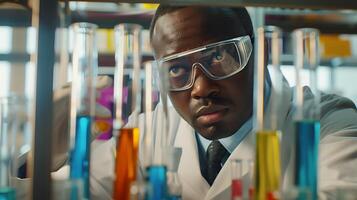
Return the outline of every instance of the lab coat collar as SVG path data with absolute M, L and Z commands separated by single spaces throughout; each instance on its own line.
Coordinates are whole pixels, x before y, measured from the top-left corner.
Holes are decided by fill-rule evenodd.
M 221 170 L 209 191 L 205 199 L 230 199 L 231 172 L 231 168 L 230 164 L 232 160 L 236 159 L 249 160 L 254 160 L 255 152 L 255 134 L 252 130 L 243 140 L 233 152 L 224 165 Z M 279 95 L 273 86 L 272 86 L 271 90 L 272 94 L 276 96 L 275 100 L 278 99 L 282 99 L 281 104 L 279 104 L 279 108 L 277 116 L 278 118 L 278 125 L 277 123 L 278 130 L 284 130 L 284 126 L 286 121 L 287 115 L 291 107 L 291 101 L 292 94 L 291 89 L 287 82 L 284 80 L 282 91 Z M 265 115 L 265 122 L 266 126 L 271 123 L 271 119 L 269 115 Z M 269 100 L 265 113 L 270 113 L 272 104 Z M 248 165 L 243 166 L 243 176 L 248 173 L 249 169 Z M 288 156 L 289 152 L 283 152 L 287 154 Z M 286 160 L 282 162 L 287 162 Z
M 229 199 L 230 197 L 231 174 L 230 163 L 232 159 L 254 160 L 255 143 L 255 134 L 250 132 L 243 140 L 232 153 L 222 168 L 216 179 L 211 187 L 209 185 L 201 174 L 198 155 L 198 149 L 194 131 L 192 127 L 181 118 L 175 143 L 175 147 L 181 147 L 183 151 L 178 171 L 183 187 L 183 199 Z M 287 116 L 291 107 L 291 90 L 287 82 L 284 82 L 282 93 L 278 95 L 284 99 L 279 107 L 278 115 L 279 129 L 283 130 L 286 119 Z M 270 100 L 267 107 L 266 113 L 270 113 L 271 104 Z M 269 124 L 271 119 L 268 115 L 265 119 L 266 124 Z M 248 167 L 243 168 L 243 174 L 248 173 Z M 273 85 L 271 89 L 272 94 L 276 95 Z
M 175 142 L 175 147 L 182 147 L 182 154 L 178 170 L 178 173 L 182 183 L 183 193 L 183 199 L 204 199 L 204 196 L 208 191 L 210 187 L 206 180 L 205 180 L 201 174 L 198 155 L 198 149 L 196 140 L 193 129 L 185 120 L 181 119 L 178 129 L 179 131 L 177 134 Z

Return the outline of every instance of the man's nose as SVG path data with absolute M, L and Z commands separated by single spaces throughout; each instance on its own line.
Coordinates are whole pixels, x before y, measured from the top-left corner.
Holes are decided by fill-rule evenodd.
M 205 73 L 201 67 L 194 67 L 193 71 L 194 75 L 194 81 L 191 92 L 191 97 L 198 99 L 199 98 L 203 98 L 216 95 L 218 92 L 219 94 L 219 86 L 216 81 L 209 78 Z

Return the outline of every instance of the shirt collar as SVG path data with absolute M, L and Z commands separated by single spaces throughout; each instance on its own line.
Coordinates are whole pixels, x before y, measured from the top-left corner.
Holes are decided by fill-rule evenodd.
M 252 129 L 252 117 L 250 117 L 234 134 L 228 137 L 219 139 L 219 140 L 229 153 L 232 153 L 234 150 Z M 264 108 L 266 108 L 267 103 L 268 104 L 271 91 L 271 83 L 270 78 L 268 75 L 269 79 L 265 79 L 265 83 L 264 85 L 265 89 L 264 98 L 264 104 L 265 104 Z M 197 136 L 199 137 L 196 137 L 198 141 L 201 145 L 205 153 L 206 153 L 208 147 L 211 142 L 212 141 L 205 138 L 200 134 L 196 132 Z
M 219 139 L 219 141 L 226 149 L 229 153 L 232 153 L 234 150 L 244 138 L 250 131 L 252 128 L 252 118 L 251 118 L 243 124 L 237 132 L 236 132 L 232 135 L 228 137 Z M 198 136 L 199 141 L 200 141 L 202 146 L 204 150 L 205 153 L 209 145 L 212 141 L 205 138 L 199 134 L 197 134 Z

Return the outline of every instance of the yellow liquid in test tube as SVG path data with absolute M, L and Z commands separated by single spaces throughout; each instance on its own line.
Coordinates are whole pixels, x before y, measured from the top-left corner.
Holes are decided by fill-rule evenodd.
M 113 191 L 114 189 L 113 200 L 130 200 L 130 187 L 132 182 L 136 180 L 137 164 L 138 153 L 139 135 L 139 128 L 124 128 L 120 129 L 119 138 L 117 142 L 116 151 L 115 172 L 116 178 L 115 176 L 114 186 Z
M 256 137 L 256 157 L 255 174 L 256 178 L 255 185 L 256 186 L 254 195 L 256 200 L 271 200 L 276 199 L 275 194 L 279 191 L 280 187 L 281 176 L 280 153 L 279 131 L 258 131 Z

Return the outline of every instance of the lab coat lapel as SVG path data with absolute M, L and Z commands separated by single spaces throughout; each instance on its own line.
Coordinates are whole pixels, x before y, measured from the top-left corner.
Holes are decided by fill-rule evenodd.
M 227 161 L 225 163 L 209 191 L 206 197 L 207 200 L 212 199 L 230 199 L 231 192 L 230 188 L 231 184 L 231 160 L 237 159 L 248 160 L 254 160 L 254 138 L 255 134 L 251 133 L 249 133 L 238 146 L 231 154 Z M 248 166 L 245 165 L 243 169 L 243 176 L 247 174 L 249 169 L 248 170 Z
M 190 125 L 182 119 L 181 119 L 179 124 L 178 131 L 175 142 L 175 147 L 182 147 L 182 154 L 179 166 L 178 171 L 179 176 L 182 182 L 183 192 L 183 199 L 187 200 L 190 199 L 195 200 L 200 199 L 204 199 L 209 189 L 209 185 L 208 184 L 201 174 L 199 160 L 198 155 L 197 144 L 194 131 Z
M 287 81 L 284 78 L 282 87 L 281 92 L 277 91 L 274 85 L 271 86 L 271 92 L 267 107 L 266 108 L 264 112 L 265 113 L 264 118 L 264 127 L 271 127 L 272 125 L 271 111 L 273 102 L 278 100 L 277 105 L 277 114 L 276 119 L 277 123 L 276 126 L 278 130 L 285 130 L 287 125 L 289 125 L 290 124 L 286 123 L 289 116 L 292 106 L 292 92 L 290 87 Z
M 231 174 L 230 161 L 234 159 L 254 160 L 255 152 L 255 134 L 251 131 L 245 138 L 237 147 L 232 153 L 222 168 L 215 181 L 209 191 L 206 197 L 207 200 L 212 199 L 230 199 Z M 275 99 L 281 99 L 281 103 L 279 104 L 279 108 L 277 114 L 277 126 L 279 130 L 286 130 L 287 123 L 285 123 L 290 113 L 291 103 L 292 93 L 288 83 L 284 81 L 282 90 L 282 94 L 277 93 L 273 85 L 271 88 L 271 93 L 279 97 Z M 282 155 L 283 169 L 287 167 L 287 163 L 289 162 L 288 155 L 290 155 L 290 148 L 285 147 L 285 146 L 281 148 L 288 151 Z M 265 113 L 269 113 L 271 112 L 272 102 L 273 101 L 269 100 Z M 269 114 L 265 115 L 265 122 L 266 126 L 271 123 L 271 119 Z M 243 168 L 243 177 L 248 173 L 248 168 L 247 166 Z M 290 133 L 282 133 L 285 134 L 285 138 L 283 134 L 283 139 L 292 137 L 286 137 Z

